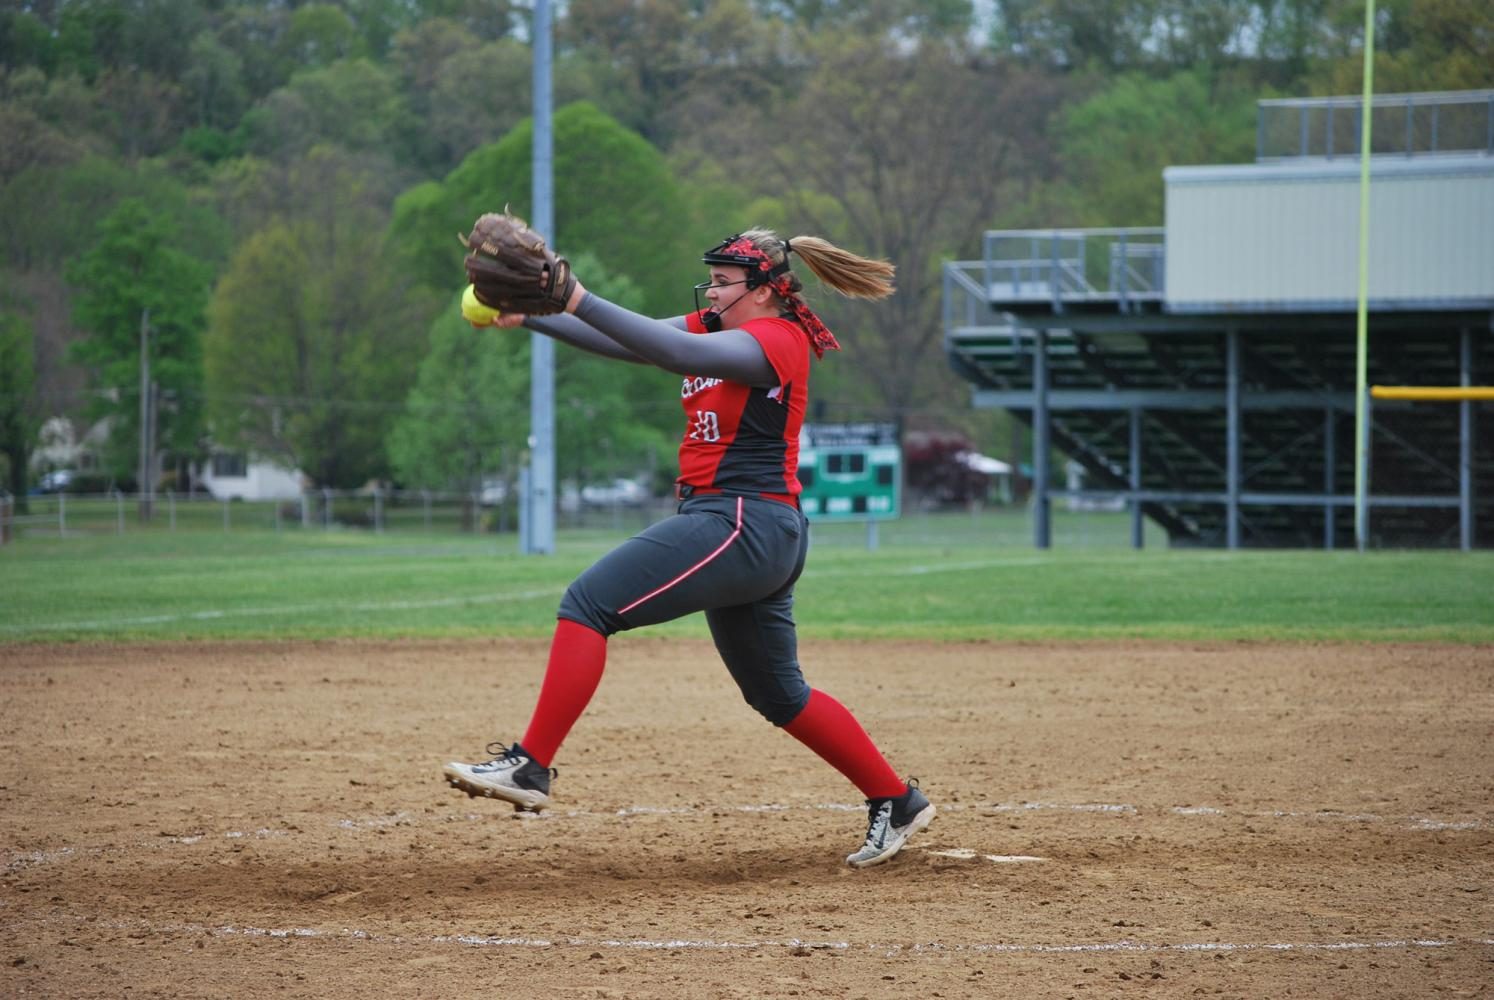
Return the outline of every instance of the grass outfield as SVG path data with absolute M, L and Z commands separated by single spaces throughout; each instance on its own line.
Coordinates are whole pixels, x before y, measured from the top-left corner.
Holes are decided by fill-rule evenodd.
M 1494 553 L 1168 550 L 1153 527 L 1143 551 L 1129 549 L 1125 515 L 1070 515 L 1056 519 L 1054 549 L 1033 550 L 1024 515 L 910 517 L 879 526 L 876 550 L 869 550 L 864 525 L 821 525 L 797 595 L 801 634 L 807 638 L 904 638 L 970 640 L 1040 640 L 1127 637 L 1180 640 L 1330 640 L 1494 643 Z M 636 525 L 561 532 L 555 556 L 518 556 L 513 537 L 419 532 L 207 530 L 27 536 L 0 550 L 0 643 L 190 639 L 547 636 L 565 584 Z M 652 634 L 706 635 L 700 615 L 648 630 Z

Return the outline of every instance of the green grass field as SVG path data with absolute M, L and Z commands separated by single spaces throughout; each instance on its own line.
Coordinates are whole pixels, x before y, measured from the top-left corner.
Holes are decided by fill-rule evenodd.
M 1400 551 L 1370 552 L 1168 550 L 1153 528 L 1142 551 L 1130 550 L 1124 514 L 1058 515 L 1052 550 L 1034 550 L 1025 514 L 912 516 L 880 525 L 872 551 L 863 525 L 818 525 L 807 571 L 797 591 L 797 614 L 804 637 L 1023 640 L 1145 638 L 1179 640 L 1310 640 L 1494 642 L 1494 552 Z M 61 538 L 31 533 L 0 549 L 0 642 L 282 638 L 546 636 L 557 602 L 573 576 L 638 525 L 636 513 L 616 524 L 560 532 L 555 556 L 519 556 L 513 536 L 421 531 L 215 529 L 98 531 Z M 697 616 L 649 630 L 653 634 L 705 636 L 704 622 Z

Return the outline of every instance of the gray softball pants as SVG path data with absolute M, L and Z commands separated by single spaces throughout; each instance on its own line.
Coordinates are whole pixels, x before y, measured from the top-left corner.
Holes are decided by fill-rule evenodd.
M 645 529 L 596 562 L 572 583 L 559 606 L 558 617 L 581 623 L 606 636 L 704 611 L 715 645 L 747 703 L 776 726 L 787 725 L 801 712 L 811 695 L 798 663 L 796 628 L 792 613 L 794 584 L 803 570 L 809 543 L 808 522 L 800 510 L 779 501 L 749 496 L 713 495 L 683 499 L 676 514 Z

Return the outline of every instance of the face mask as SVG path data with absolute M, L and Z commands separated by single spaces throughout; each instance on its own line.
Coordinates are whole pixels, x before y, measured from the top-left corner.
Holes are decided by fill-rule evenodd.
M 709 281 L 700 283 L 694 286 L 696 313 L 701 315 L 702 322 L 707 332 L 719 332 L 723 327 L 722 316 L 728 311 L 751 290 L 749 278 L 741 281 L 716 284 Z M 735 299 L 724 307 L 713 307 L 708 311 L 704 311 L 700 303 L 700 293 L 713 287 L 719 288 L 738 285 L 750 285 Z

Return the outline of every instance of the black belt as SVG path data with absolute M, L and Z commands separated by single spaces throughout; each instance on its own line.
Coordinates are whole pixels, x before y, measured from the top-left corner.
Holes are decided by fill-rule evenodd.
M 798 498 L 790 494 L 763 492 L 732 491 L 714 487 L 705 487 L 682 483 L 675 483 L 675 494 L 677 499 L 683 500 L 695 497 L 723 495 L 721 496 L 739 496 L 756 499 L 772 500 L 798 509 L 799 505 Z

